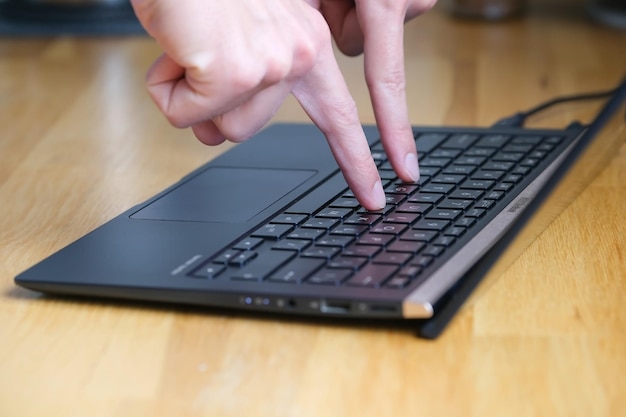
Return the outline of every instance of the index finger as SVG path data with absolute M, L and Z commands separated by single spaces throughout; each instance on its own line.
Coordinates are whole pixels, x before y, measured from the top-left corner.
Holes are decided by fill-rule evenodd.
M 400 178 L 406 181 L 417 181 L 419 177 L 415 142 L 409 120 L 406 101 L 404 60 L 403 27 L 407 11 L 406 1 L 384 1 L 356 0 L 357 13 L 364 35 L 364 50 L 365 74 L 377 123 L 385 150 L 394 169 Z
M 386 201 L 380 178 L 358 116 L 355 103 L 349 92 L 334 56 L 330 41 L 319 54 L 317 63 L 313 68 L 294 88 L 292 92 L 312 120 L 320 129 L 326 137 L 332 152 L 342 171 L 346 181 L 363 207 L 372 210 L 380 210 L 386 205 Z

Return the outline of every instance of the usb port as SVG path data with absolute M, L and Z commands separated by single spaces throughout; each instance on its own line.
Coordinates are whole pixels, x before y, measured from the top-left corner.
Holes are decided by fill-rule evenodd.
M 322 313 L 337 314 L 348 314 L 351 309 L 351 302 L 347 301 L 329 300 L 322 300 L 320 306 L 320 310 Z

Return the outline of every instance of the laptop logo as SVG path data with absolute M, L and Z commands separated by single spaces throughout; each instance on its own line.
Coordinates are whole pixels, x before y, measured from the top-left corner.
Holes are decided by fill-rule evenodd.
M 526 205 L 527 202 L 530 201 L 530 198 L 526 197 L 522 197 L 517 201 L 513 204 L 513 205 L 508 211 L 512 213 L 514 213 L 518 211 L 521 208 Z

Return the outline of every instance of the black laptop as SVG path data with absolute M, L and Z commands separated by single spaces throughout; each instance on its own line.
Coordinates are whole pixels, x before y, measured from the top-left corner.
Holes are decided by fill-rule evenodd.
M 626 84 L 620 86 L 590 125 L 575 123 L 561 130 L 533 130 L 520 127 L 495 126 L 490 128 L 413 128 L 419 154 L 421 178 L 418 185 L 399 182 L 387 160 L 375 127 L 364 127 L 385 188 L 388 203 L 384 210 L 373 212 L 363 209 L 348 188 L 319 129 L 307 124 L 277 124 L 269 127 L 250 140 L 227 151 L 152 198 L 132 208 L 17 276 L 17 285 L 46 293 L 188 304 L 299 316 L 341 317 L 368 322 L 411 320 L 422 337 L 436 338 L 478 285 L 498 276 L 597 175 L 625 141 Z

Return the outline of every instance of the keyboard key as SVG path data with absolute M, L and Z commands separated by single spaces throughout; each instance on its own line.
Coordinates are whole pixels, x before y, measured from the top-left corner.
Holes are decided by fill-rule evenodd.
M 216 277 L 226 269 L 226 265 L 216 264 L 209 264 L 203 266 L 194 272 L 193 276 L 206 278 L 208 279 L 212 279 Z
M 446 235 L 438 237 L 433 243 L 434 245 L 438 246 L 442 246 L 446 247 L 451 246 L 455 241 L 457 239 L 451 236 L 444 236 Z
M 498 151 L 497 150 L 496 148 L 471 148 L 473 149 L 469 149 L 463 154 L 466 156 L 472 156 L 489 157 Z
M 429 210 L 432 206 L 432 204 L 425 203 L 421 203 L 405 202 L 397 207 L 396 212 L 392 215 L 399 215 L 402 213 L 414 213 L 416 218 L 418 217 L 417 215 L 425 212 Z
M 472 217 L 479 218 L 483 216 L 485 214 L 486 210 L 483 208 L 473 208 L 468 210 L 463 214 L 467 217 Z
M 533 146 L 534 145 L 522 144 L 510 144 L 501 149 L 504 152 L 518 152 L 526 154 L 532 150 Z
M 489 209 L 496 203 L 492 200 L 484 199 L 479 201 L 475 204 L 475 208 L 478 209 Z
M 407 276 L 395 276 L 397 277 L 393 277 L 387 282 L 384 285 L 385 288 L 396 289 L 400 289 L 404 288 L 411 282 L 411 278 Z
M 520 162 L 520 165 L 526 167 L 533 167 L 539 163 L 539 159 L 533 158 L 526 158 Z
M 277 269 L 295 257 L 296 253 L 292 251 L 288 251 L 270 250 L 260 255 L 234 275 L 233 279 L 238 280 L 255 281 L 259 281 L 264 279 Z
M 400 194 L 387 194 L 386 197 L 386 201 L 387 205 L 394 205 L 394 206 L 400 203 L 406 199 L 406 195 Z
M 344 220 L 343 224 L 356 225 L 372 225 L 374 224 L 383 217 L 379 214 L 365 213 L 361 213 L 359 214 L 355 214 Z
M 448 149 L 461 149 L 463 150 L 469 148 L 472 144 L 478 140 L 479 136 L 475 134 L 453 134 L 447 141 L 441 145 L 441 148 Z
M 397 265 L 401 266 L 408 262 L 412 256 L 410 253 L 394 252 L 384 252 L 375 257 L 373 261 L 374 264 L 384 264 Z
M 467 230 L 463 227 L 455 226 L 451 227 L 450 227 L 444 231 L 444 235 L 448 236 L 452 236 L 457 238 L 464 234 Z
M 439 175 L 434 177 L 431 181 L 434 183 L 439 183 L 456 184 L 460 182 L 464 179 L 465 179 L 466 175 L 443 174 L 442 174 Z
M 471 172 L 474 172 L 476 168 L 475 166 L 467 165 L 451 165 L 444 169 L 443 172 L 444 174 L 448 174 L 469 175 L 473 173 Z
M 440 203 L 436 206 L 440 209 L 449 209 L 464 210 L 473 204 L 474 200 L 463 199 L 447 199 Z
M 440 255 L 444 252 L 444 247 L 440 246 L 428 246 L 422 253 L 423 255 L 431 257 L 436 257 Z
M 441 200 L 444 196 L 443 194 L 435 193 L 428 193 L 421 191 L 407 200 L 412 203 L 436 203 Z
M 339 247 L 325 246 L 313 246 L 315 247 L 310 247 L 304 250 L 301 254 L 302 257 L 304 257 L 330 259 L 339 253 L 341 249 Z
M 292 230 L 293 230 L 293 226 L 285 224 L 274 224 L 270 223 L 263 226 L 252 233 L 252 237 L 256 237 L 270 239 L 279 239 L 283 237 Z
M 277 271 L 268 278 L 268 281 L 272 282 L 293 283 L 300 283 L 309 276 L 324 265 L 325 261 L 321 259 L 309 258 L 300 258 L 292 261 L 288 264 Z
M 504 161 L 517 162 L 524 158 L 524 154 L 522 153 L 516 153 L 500 152 L 493 156 L 492 159 L 494 161 Z
M 378 287 L 395 273 L 398 269 L 398 267 L 394 265 L 389 265 L 369 264 L 355 274 L 347 281 L 347 285 L 351 286 L 370 287 Z
M 419 186 L 415 184 L 393 183 L 385 189 L 385 193 L 395 194 L 399 194 L 408 195 L 414 192 Z
M 272 249 L 279 250 L 292 250 L 298 252 L 306 248 L 311 245 L 311 240 L 293 239 L 285 239 L 275 243 L 272 247 Z
M 348 268 L 354 270 L 360 269 L 369 259 L 365 257 L 347 256 L 338 256 L 329 262 L 327 265 L 330 268 Z
M 511 143 L 516 144 L 526 144 L 535 145 L 539 144 L 542 140 L 542 136 L 517 136 L 512 139 Z
M 515 183 L 519 182 L 522 178 L 522 175 L 516 174 L 509 174 L 501 181 L 506 182 L 510 182 Z
M 320 218 L 328 218 L 343 219 L 349 215 L 353 212 L 353 210 L 346 208 L 329 207 L 323 209 L 314 216 Z
M 446 209 L 435 209 L 426 214 L 426 219 L 438 219 L 453 220 L 457 218 L 462 212 L 462 210 Z
M 429 183 L 420 189 L 420 192 L 429 193 L 433 193 L 446 194 L 450 192 L 454 187 L 454 185 L 450 184 L 443 184 Z
M 480 189 L 459 189 L 454 191 L 454 192 L 450 194 L 449 198 L 454 199 L 469 199 L 474 200 L 480 197 L 480 196 L 485 192 Z
M 344 247 L 348 245 L 354 241 L 354 237 L 350 236 L 332 235 L 328 235 L 318 240 L 316 243 L 317 246 L 325 246 Z
M 335 200 L 329 204 L 329 208 L 330 207 L 346 208 L 355 209 L 360 207 L 360 203 L 354 198 L 348 198 L 342 197 Z
M 411 265 L 415 265 L 424 268 L 431 264 L 432 263 L 434 259 L 432 256 L 420 255 L 418 257 L 414 259 L 411 263 Z
M 545 140 L 545 143 L 556 145 L 560 144 L 562 142 L 563 138 L 564 137 L 557 136 L 553 136 L 548 138 Z
M 242 251 L 238 250 L 229 250 L 224 252 L 219 255 L 214 259 L 213 260 L 214 263 L 227 264 L 229 263 L 229 261 L 239 255 Z
M 271 223 L 280 224 L 285 224 L 298 225 L 307 219 L 308 215 L 298 214 L 290 214 L 286 213 L 284 214 L 280 214 L 275 217 L 271 220 Z
M 399 207 L 397 211 L 388 215 L 385 219 L 383 223 L 391 223 L 410 224 L 414 222 L 419 218 L 419 214 L 413 213 L 403 212 Z M 405 204 L 411 204 L 409 203 L 405 203 L 400 206 L 405 206 Z
M 473 180 L 477 180 L 481 181 L 486 180 L 498 180 L 504 176 L 505 172 L 503 171 L 498 171 L 494 170 L 490 171 L 484 170 L 480 170 L 473 174 L 471 177 Z
M 499 183 L 492 189 L 498 191 L 502 191 L 506 192 L 510 190 L 513 186 L 513 184 L 511 183 Z
M 435 238 L 438 234 L 438 232 L 433 230 L 411 230 L 406 232 L 400 236 L 400 240 L 414 241 L 429 242 Z
M 461 154 L 461 150 L 455 149 L 437 149 L 430 154 L 431 157 L 440 158 L 456 158 Z
M 370 258 L 374 256 L 381 251 L 381 247 L 372 245 L 361 245 L 353 244 L 344 250 L 343 255 L 346 256 L 365 257 Z
M 466 181 L 460 185 L 460 188 L 464 189 L 468 189 L 485 190 L 490 188 L 495 182 L 496 181 L 488 180 L 475 180 L 471 179 Z
M 426 230 L 435 230 L 440 231 L 444 229 L 450 222 L 449 220 L 422 219 L 413 226 L 413 229 Z
M 338 223 L 338 219 L 334 218 L 319 218 L 315 217 L 311 218 L 301 225 L 302 228 L 325 229 L 330 229 Z
M 365 232 L 369 229 L 368 226 L 359 225 L 341 224 L 331 231 L 331 234 L 340 235 L 357 236 Z
M 497 200 L 501 199 L 504 195 L 504 192 L 500 191 L 491 191 L 487 193 L 484 198 L 490 200 Z
M 322 229 L 306 229 L 298 228 L 291 232 L 286 238 L 295 239 L 315 240 L 326 233 L 326 231 Z
M 437 174 L 441 169 L 442 168 L 434 167 L 430 167 L 422 166 L 420 162 L 419 170 L 420 172 L 420 183 L 424 177 L 431 177 Z
M 260 238 L 254 238 L 250 237 L 238 242 L 234 247 L 233 245 L 233 249 L 244 250 L 252 250 L 256 248 L 264 242 L 264 239 Z
M 379 169 L 379 175 L 382 180 L 395 180 L 397 177 L 394 171 L 393 171 L 390 166 L 390 169 Z M 349 194 L 353 196 L 352 192 Z
M 491 135 L 487 135 L 482 137 L 476 144 L 477 148 L 478 147 L 501 148 L 507 143 L 511 136 L 506 135 L 496 134 Z
M 448 135 L 441 133 L 423 133 L 417 136 L 416 143 L 416 147 L 420 153 L 427 153 L 436 147 L 446 139 Z
M 466 216 L 468 217 L 463 217 L 457 220 L 455 223 L 456 228 L 462 227 L 464 228 L 468 228 L 472 226 L 476 223 L 476 217 L 472 217 Z
M 384 246 L 391 242 L 395 238 L 393 234 L 374 234 L 369 232 L 360 236 L 358 240 L 358 245 L 369 245 Z
M 389 245 L 386 250 L 388 252 L 399 252 L 415 254 L 425 247 L 426 243 L 421 241 L 398 240 Z
M 405 224 L 391 223 L 380 223 L 372 227 L 371 232 L 372 233 L 388 234 L 393 235 L 397 235 L 401 233 L 407 229 L 407 227 Z
M 426 157 L 419 161 L 419 165 L 423 167 L 431 167 L 442 168 L 446 166 L 451 160 L 450 158 L 438 158 Z
M 334 269 L 324 268 L 312 274 L 305 282 L 312 284 L 325 285 L 340 285 L 344 281 L 351 275 L 352 275 L 353 271 L 348 269 Z
M 508 171 L 513 168 L 515 164 L 512 162 L 508 162 L 502 161 L 494 162 L 492 161 L 485 164 L 481 167 L 482 170 L 489 171 Z
M 486 158 L 487 157 L 481 156 L 466 156 L 468 155 L 455 159 L 455 163 L 459 165 L 468 165 L 477 166 L 481 165 L 485 162 Z
M 366 210 L 365 208 L 361 208 L 356 212 L 359 214 L 369 213 L 370 214 L 385 215 L 394 210 L 395 210 L 396 206 L 397 205 L 391 204 L 386 204 L 386 205 L 383 209 L 374 211 Z
M 244 265 L 257 256 L 257 253 L 253 251 L 244 251 L 239 254 L 235 256 L 228 260 L 228 264 L 232 266 L 236 266 L 240 267 Z
M 422 269 L 420 266 L 414 265 L 409 265 L 404 267 L 396 274 L 400 277 L 405 277 L 410 279 L 414 279 L 415 278 L 421 273 Z

